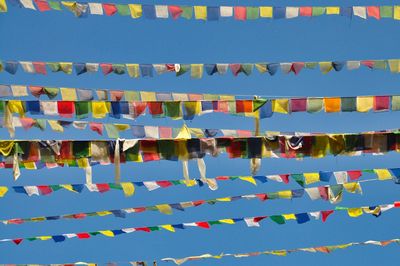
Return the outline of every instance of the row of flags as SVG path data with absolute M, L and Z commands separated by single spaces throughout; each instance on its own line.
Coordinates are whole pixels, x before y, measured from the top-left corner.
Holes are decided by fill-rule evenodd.
M 165 224 L 153 226 L 134 227 L 110 230 L 108 229 L 104 230 L 80 232 L 81 233 L 66 233 L 55 235 L 47 235 L 8 239 L 10 238 L 0 239 L 0 243 L 4 243 L 11 242 L 17 245 L 21 244 L 22 242 L 43 241 L 52 240 L 57 243 L 66 241 L 66 240 L 74 238 L 81 239 L 86 239 L 101 235 L 107 237 L 112 237 L 139 232 L 144 232 L 149 233 L 159 231 L 164 231 L 175 232 L 178 230 L 194 228 L 209 229 L 218 225 L 234 225 L 238 223 L 244 223 L 249 227 L 261 227 L 261 221 L 269 220 L 279 225 L 286 224 L 286 222 L 294 220 L 299 224 L 303 224 L 308 222 L 312 219 L 326 221 L 328 217 L 335 213 L 344 211 L 352 218 L 357 218 L 364 214 L 370 214 L 376 217 L 380 217 L 382 213 L 394 209 L 400 208 L 400 202 L 396 202 L 392 203 L 372 206 L 352 207 L 335 207 L 334 209 L 297 213 L 293 213 L 257 216 L 252 217 L 226 218 L 217 220 L 201 221 L 173 224 Z
M 347 60 L 303 62 L 281 62 L 237 63 L 207 63 L 209 64 L 195 63 L 190 64 L 176 63 L 142 64 L 136 63 L 94 63 L 72 62 L 16 61 L 14 60 L 0 61 L 0 72 L 4 71 L 12 75 L 16 74 L 21 67 L 25 73 L 46 75 L 50 72 L 54 73 L 56 72 L 68 74 L 74 73 L 78 76 L 85 73 L 96 73 L 100 71 L 105 75 L 113 74 L 120 75 L 128 74 L 131 78 L 148 77 L 152 77 L 156 74 L 159 75 L 167 73 L 172 73 L 179 77 L 190 71 L 191 78 L 197 79 L 202 78 L 206 73 L 208 76 L 219 75 L 224 75 L 230 71 L 234 77 L 242 73 L 246 76 L 253 74 L 255 68 L 261 74 L 267 73 L 273 76 L 279 71 L 286 74 L 293 73 L 297 75 L 304 69 L 319 69 L 324 74 L 334 71 L 338 72 L 344 69 L 351 70 L 356 70 L 362 67 L 374 70 L 388 70 L 392 73 L 400 73 L 400 59 L 381 59 L 379 60 Z
M 166 19 L 170 18 L 175 19 L 182 18 L 209 21 L 218 21 L 219 19 L 230 18 L 243 21 L 248 20 L 253 20 L 261 18 L 268 19 L 291 19 L 299 17 L 316 17 L 326 15 L 339 15 L 350 18 L 357 17 L 364 19 L 373 18 L 379 20 L 383 18 L 388 18 L 396 20 L 400 20 L 400 6 L 320 6 L 303 6 L 299 7 L 293 6 L 284 7 L 278 6 L 210 6 L 164 5 L 136 4 L 128 4 L 81 2 L 68 1 L 36 0 L 9 0 L 13 3 L 17 3 L 21 7 L 26 9 L 37 10 L 41 12 L 69 10 L 77 17 L 86 17 L 89 15 L 101 15 L 112 16 L 116 15 L 125 16 L 129 16 L 134 19 L 142 18 L 149 19 Z M 6 0 L 0 0 L 0 12 L 7 12 Z

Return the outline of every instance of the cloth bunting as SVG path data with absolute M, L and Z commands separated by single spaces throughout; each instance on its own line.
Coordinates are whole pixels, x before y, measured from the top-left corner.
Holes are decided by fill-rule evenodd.
M 209 254 L 205 254 L 197 256 L 190 256 L 182 258 L 164 258 L 160 261 L 171 262 L 180 265 L 188 261 L 204 260 L 209 259 L 221 259 L 226 257 L 239 258 L 243 258 L 264 255 L 285 256 L 292 253 L 303 252 L 315 253 L 318 252 L 325 254 L 329 254 L 333 251 L 344 249 L 355 246 L 364 247 L 368 245 L 386 247 L 393 243 L 400 244 L 400 239 L 396 238 L 397 239 L 383 240 L 379 241 L 371 240 L 363 242 L 356 242 L 344 243 L 335 245 L 321 246 L 301 248 L 290 249 L 270 250 L 252 252 L 244 253 L 223 253 L 216 255 Z
M 170 13 L 175 20 L 181 16 L 186 19 L 191 19 L 194 11 L 194 18 L 198 20 L 204 20 L 213 21 L 217 20 L 221 17 L 226 18 L 233 17 L 238 20 L 249 20 L 261 18 L 270 19 L 290 19 L 298 17 L 316 17 L 324 15 L 340 15 L 350 18 L 354 16 L 363 19 L 372 18 L 376 19 L 389 18 L 396 20 L 400 19 L 400 6 L 351 6 L 347 7 L 331 6 L 326 7 L 320 6 L 284 7 L 262 6 L 237 6 L 233 7 L 225 6 L 179 6 L 128 4 L 116 4 L 110 3 L 106 4 L 94 3 L 83 3 L 63 1 L 60 2 L 56 1 L 34 0 L 35 6 L 32 0 L 19 0 L 20 6 L 26 9 L 35 10 L 42 12 L 52 10 L 62 11 L 62 7 L 71 12 L 77 17 L 86 17 L 89 13 L 92 15 L 104 15 L 111 16 L 117 14 L 124 16 L 130 16 L 134 19 L 142 17 L 149 19 L 153 19 L 157 18 L 162 19 L 168 18 Z M 0 12 L 8 12 L 5 0 L 0 1 Z
M 230 203 L 239 200 L 243 200 L 258 199 L 262 201 L 277 199 L 290 199 L 301 198 L 304 194 L 304 190 L 291 190 L 276 192 L 234 196 L 204 200 L 199 200 L 184 202 L 160 204 L 151 206 L 126 208 L 117 210 L 110 210 L 82 213 L 68 214 L 44 217 L 38 217 L 19 219 L 16 218 L 4 220 L 0 220 L 4 224 L 21 224 L 27 222 L 39 222 L 51 220 L 68 219 L 82 219 L 88 217 L 113 215 L 119 217 L 125 218 L 126 214 L 137 213 L 148 211 L 158 211 L 164 214 L 171 215 L 174 209 L 177 210 L 183 211 L 187 208 L 194 207 L 198 207 L 207 203 L 213 206 L 217 203 Z M 83 185 L 54 185 L 48 186 L 42 185 L 40 186 L 34 186 L 14 187 L 14 191 L 18 193 L 24 193 L 29 196 L 36 195 L 48 195 L 52 193 L 54 189 L 59 189 L 63 188 L 70 191 L 80 193 L 83 189 Z M 124 191 L 125 196 L 133 196 L 135 189 L 134 183 L 128 182 L 124 182 L 119 184 L 86 184 L 86 188 L 90 191 L 103 193 L 109 191 L 111 188 Z M 300 214 L 293 218 L 303 223 L 309 220 L 306 214 Z M 8 189 L 7 187 L 0 187 L 0 195 L 4 196 Z M 316 189 L 330 191 L 330 186 L 317 187 Z M 253 219 L 252 221 L 246 221 L 247 224 L 256 223 Z M 354 191 L 346 190 L 351 193 L 356 193 L 359 191 Z M 310 190 L 315 188 L 304 189 L 306 190 Z M 162 183 L 159 185 L 161 188 Z
M 62 242 L 71 238 L 85 239 L 100 235 L 108 237 L 114 237 L 123 234 L 128 234 L 136 232 L 147 232 L 147 233 L 164 230 L 171 232 L 175 232 L 175 229 L 187 229 L 195 227 L 203 229 L 209 229 L 214 226 L 219 225 L 235 225 L 240 222 L 243 222 L 252 227 L 261 221 L 265 221 L 269 219 L 274 222 L 280 224 L 284 224 L 288 221 L 292 220 L 296 220 L 299 225 L 311 221 L 310 216 L 315 218 L 319 216 L 312 215 L 308 212 L 305 213 L 287 214 L 281 214 L 266 216 L 245 217 L 235 218 L 226 218 L 217 220 L 192 222 L 177 224 L 165 224 L 161 225 L 119 229 L 94 231 L 90 232 L 74 233 L 66 233 L 54 236 L 53 235 L 47 236 L 37 236 L 25 238 L 4 239 L 0 239 L 0 242 L 13 242 L 17 245 L 21 244 L 24 240 L 34 241 L 35 240 L 52 240 L 56 242 Z M 365 209 L 367 214 L 370 214 L 371 209 L 377 208 L 377 206 L 369 206 L 367 207 L 358 207 L 354 208 L 342 207 L 337 207 L 334 212 L 346 211 L 349 217 L 355 218 L 360 216 L 359 211 Z M 400 206 L 399 202 L 389 204 L 379 205 L 381 212 L 387 211 Z M 165 209 L 166 206 L 158 205 L 157 209 L 162 209 L 162 212 L 169 212 L 169 209 Z M 315 214 L 315 211 L 310 213 Z M 379 216 L 373 215 L 376 217 L 381 217 Z M 254 222 L 249 223 L 250 220 Z
M 121 146 L 127 145 L 126 149 L 120 150 L 121 163 L 132 162 L 144 162 L 162 160 L 188 160 L 204 158 L 207 154 L 215 157 L 225 151 L 230 159 L 239 158 L 245 159 L 278 158 L 302 158 L 307 157 L 320 158 L 330 155 L 340 155 L 353 156 L 365 153 L 379 155 L 386 152 L 394 151 L 398 152 L 400 144 L 397 135 L 397 131 L 384 131 L 378 132 L 335 134 L 323 134 L 311 135 L 307 133 L 292 135 L 271 134 L 267 136 L 247 137 L 186 138 L 172 139 L 129 139 L 121 140 Z M 40 141 L 6 140 L 0 142 L 0 146 L 12 150 L 0 151 L 3 155 L 0 165 L 1 168 L 12 168 L 15 162 L 21 168 L 32 169 L 31 165 L 36 165 L 35 169 L 46 167 L 68 166 L 85 168 L 91 165 L 106 165 L 113 162 L 114 154 L 115 140 L 86 141 L 58 140 L 48 140 L 53 145 L 51 150 Z M 398 180 L 398 172 L 391 169 L 392 177 L 387 176 L 389 172 L 377 172 L 381 179 L 390 179 Z M 347 182 L 348 173 L 335 172 L 335 178 L 341 182 Z M 301 185 L 305 184 L 305 176 L 291 174 L 292 178 Z M 19 112 L 21 106 L 18 101 L 12 103 L 12 111 Z M 318 179 L 315 173 L 310 178 L 308 174 L 308 182 L 313 183 Z M 46 106 L 47 113 L 55 111 L 58 106 Z M 325 173 L 319 174 L 320 180 L 326 180 L 331 177 Z M 39 156 L 29 156 L 35 153 Z M 124 126 L 119 129 L 125 130 Z M 340 196 L 334 193 L 335 197 Z
M 0 62 L 0 69 L 10 74 L 14 75 L 18 72 L 19 66 L 26 73 L 47 75 L 50 72 L 62 72 L 66 74 L 73 74 L 79 75 L 89 72 L 89 73 L 98 72 L 99 68 L 104 75 L 108 75 L 112 73 L 118 75 L 128 74 L 131 78 L 148 77 L 153 77 L 154 71 L 159 75 L 166 73 L 174 73 L 177 77 L 189 72 L 192 78 L 197 79 L 202 78 L 205 71 L 209 76 L 215 73 L 222 75 L 227 73 L 229 67 L 233 76 L 237 76 L 241 73 L 247 76 L 253 74 L 253 68 L 256 68 L 260 74 L 268 73 L 272 76 L 276 74 L 279 69 L 284 73 L 288 74 L 292 72 L 297 76 L 304 69 L 310 70 L 319 68 L 322 74 L 326 74 L 333 71 L 352 70 L 360 69 L 362 65 L 365 69 L 389 71 L 392 73 L 400 73 L 400 59 L 385 59 L 371 60 L 366 60 L 331 61 L 309 62 L 280 62 L 237 63 L 219 64 L 215 63 L 199 64 L 189 64 L 171 63 L 165 64 L 155 63 L 151 64 L 129 63 L 95 63 L 73 62 L 39 62 L 9 60 Z M 170 17 L 174 19 L 187 15 L 185 8 L 176 6 L 169 6 L 161 5 L 155 6 L 143 5 L 144 17 L 151 19 L 166 19 Z M 103 7 L 92 4 L 91 8 L 103 8 L 93 12 L 114 16 L 115 14 L 128 15 L 128 8 L 123 5 L 107 4 L 103 4 Z M 223 15 L 214 7 L 203 7 L 199 6 L 197 10 L 197 18 L 201 20 L 218 20 Z M 235 19 L 240 20 L 255 19 L 262 16 L 263 12 L 258 13 L 254 8 L 234 7 Z M 372 12 L 374 19 L 379 15 L 370 10 L 363 8 L 355 10 L 357 17 L 365 17 L 368 12 Z M 304 7 L 301 12 L 306 16 L 312 12 L 320 12 L 323 10 L 311 9 Z M 81 16 L 88 13 L 84 10 L 77 7 L 72 7 Z M 296 11 L 292 10 L 288 10 L 288 16 L 295 16 Z M 139 15 L 139 11 L 132 7 L 135 15 Z M 278 14 L 285 15 L 284 11 L 275 10 Z M 398 7 L 399 19 L 400 21 L 400 7 Z M 138 5 L 129 5 L 129 7 L 134 6 Z

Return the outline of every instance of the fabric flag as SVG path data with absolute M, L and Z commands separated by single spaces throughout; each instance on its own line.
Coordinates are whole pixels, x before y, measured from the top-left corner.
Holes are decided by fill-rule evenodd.
M 196 18 L 198 20 L 207 20 L 207 7 L 205 6 L 194 6 L 195 19 Z
M 0 0 L 0 12 L 7 12 L 7 7 L 6 0 Z
M 131 17 L 135 19 L 138 18 L 140 18 L 142 15 L 142 5 L 138 4 L 130 4 L 128 5 L 131 13 Z

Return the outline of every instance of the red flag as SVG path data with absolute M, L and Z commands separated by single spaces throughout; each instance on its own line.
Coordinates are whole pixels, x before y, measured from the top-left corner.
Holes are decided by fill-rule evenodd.
M 300 16 L 305 16 L 309 17 L 312 16 L 312 7 L 300 7 Z
M 112 72 L 113 71 L 112 64 L 106 63 L 101 63 L 100 66 L 104 75 L 106 75 Z
M 50 186 L 42 185 L 38 185 L 40 186 L 37 186 L 39 190 L 42 195 L 47 195 L 52 193 L 53 192 Z
M 77 234 L 76 234 L 79 239 L 86 239 L 90 238 L 90 235 L 87 233 L 79 233 Z
M 378 6 L 369 6 L 368 5 L 367 10 L 368 17 L 372 17 L 378 20 L 381 18 L 380 13 L 380 7 Z
M 282 180 L 285 184 L 289 183 L 289 174 L 284 174 L 286 175 L 279 175 L 282 179 Z
M 302 62 L 296 62 L 292 64 L 290 71 L 294 72 L 296 76 L 298 74 L 299 74 L 302 69 L 303 68 L 305 64 Z
M 9 224 L 21 224 L 25 222 L 21 219 L 19 217 L 18 219 L 15 219 L 7 220 L 8 225 Z
M 44 94 L 44 88 L 39 86 L 28 86 L 29 89 L 31 93 L 34 97 L 39 98 L 40 96 L 40 95 Z
M 171 5 L 173 6 L 168 6 L 169 11 L 171 15 L 173 18 L 174 19 L 178 19 L 181 15 L 183 12 L 183 11 L 180 6 L 175 6 Z
M 159 127 L 159 137 L 162 138 L 172 138 L 172 128 L 168 127 Z
M 42 12 L 51 10 L 51 9 L 47 1 L 43 0 L 34 0 L 35 3 L 38 9 L 38 10 Z
M 101 183 L 103 184 L 96 184 L 97 187 L 100 193 L 102 193 L 106 192 L 110 190 L 110 188 L 109 184 L 105 183 Z
M 246 20 L 247 16 L 246 7 L 241 6 L 237 6 L 235 7 L 234 8 L 234 15 L 235 19 L 240 20 Z
M 232 73 L 234 76 L 238 76 L 238 75 L 241 71 L 241 64 L 229 64 L 230 70 L 231 68 Z
M 24 240 L 21 238 L 17 238 L 19 239 L 13 239 L 12 241 L 17 245 L 18 245 Z
M 61 117 L 72 118 L 72 117 L 75 112 L 75 105 L 73 101 L 59 101 L 57 102 L 58 108 L 58 112 Z
M 161 102 L 148 102 L 147 104 L 149 109 L 149 113 L 152 115 L 159 115 L 163 114 L 163 103 Z
M 358 180 L 360 176 L 361 178 L 362 174 L 362 171 L 356 170 L 350 170 L 352 171 L 347 171 L 348 175 L 349 176 L 351 180 Z
M 237 100 L 236 103 L 236 111 L 237 113 L 252 112 L 253 110 L 253 101 L 249 100 Z
M 395 201 L 397 202 L 394 202 L 394 206 L 395 208 L 399 208 L 400 206 L 400 202 L 399 201 Z
M 46 64 L 43 62 L 32 62 L 33 65 L 36 73 L 42 74 L 45 75 L 47 74 L 46 68 Z
M 87 217 L 87 215 L 83 213 L 79 213 L 81 214 L 75 214 L 71 216 L 75 219 L 85 219 L 83 218 Z
M 261 216 L 257 217 L 254 217 L 253 221 L 255 222 L 259 222 L 264 219 L 268 217 L 269 216 Z
M 194 206 L 199 206 L 205 203 L 205 200 L 197 200 L 199 201 L 194 201 L 192 202 Z
M 117 91 L 114 90 L 110 91 L 111 100 L 114 101 L 120 101 L 124 96 L 124 91 Z
M 160 187 L 165 188 L 166 188 L 172 185 L 173 184 L 169 181 L 156 181 L 156 182 Z
M 208 222 L 196 222 L 196 225 L 202 228 L 209 229 L 210 227 L 210 226 Z
M 90 122 L 89 125 L 89 126 L 91 130 L 96 132 L 100 135 L 104 134 L 103 133 L 103 124 L 101 123 Z
M 147 209 L 144 207 L 138 207 L 133 209 L 135 210 L 134 211 L 138 213 L 143 212 Z
M 145 102 L 134 102 L 133 105 L 134 109 L 134 113 L 135 117 L 137 117 L 141 115 L 145 112 L 147 105 Z
M 107 16 L 111 16 L 115 14 L 117 11 L 117 9 L 115 5 L 113 4 L 104 3 L 102 4 L 103 8 L 104 11 Z
M 136 231 L 138 231 L 151 232 L 150 228 L 146 227 L 142 227 L 140 228 L 135 228 Z
M 374 61 L 370 60 L 365 60 L 361 61 L 361 64 L 371 69 L 373 69 L 374 65 Z
M 374 96 L 374 111 L 385 111 L 389 110 L 390 104 L 390 96 Z
M 330 215 L 334 212 L 333 210 L 330 210 L 326 211 L 321 211 L 322 217 L 322 221 L 325 222 Z
M 255 194 L 257 197 L 258 198 L 262 201 L 264 201 L 268 199 L 268 195 L 264 193 L 262 194 Z

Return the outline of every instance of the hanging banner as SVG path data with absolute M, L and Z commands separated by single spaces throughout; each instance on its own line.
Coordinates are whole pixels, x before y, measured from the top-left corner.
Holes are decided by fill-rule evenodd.
M 68 191 L 76 193 L 81 193 L 85 188 L 90 192 L 98 192 L 103 193 L 114 190 L 123 191 L 126 197 L 133 196 L 137 188 L 145 188 L 149 191 L 153 191 L 162 188 L 167 188 L 180 185 L 184 185 L 187 187 L 207 187 L 209 182 L 215 183 L 219 188 L 219 182 L 230 181 L 241 181 L 255 186 L 259 183 L 263 184 L 269 181 L 280 182 L 288 185 L 291 180 L 295 182 L 302 187 L 319 182 L 329 182 L 333 179 L 336 184 L 341 185 L 356 181 L 362 176 L 366 174 L 370 174 L 377 178 L 358 181 L 361 182 L 394 180 L 395 184 L 400 184 L 400 168 L 380 168 L 378 169 L 348 170 L 349 171 L 324 171 L 304 173 L 281 174 L 261 176 L 218 176 L 214 178 L 196 179 L 187 180 L 183 179 L 177 180 L 166 180 L 137 182 L 107 183 L 77 184 L 36 185 L 18 186 L 12 186 L 11 189 L 4 186 L 0 186 L 0 197 L 4 197 L 8 192 L 21 193 L 29 196 L 38 195 L 36 196 L 48 195 L 54 192 L 63 191 Z M 296 191 L 302 191 L 297 189 L 292 191 L 292 197 L 296 196 Z M 317 195 L 322 191 L 313 189 Z M 274 198 L 269 196 L 268 199 Z
M 145 139 L 105 140 L 49 140 L 45 141 L 29 140 L 8 140 L 0 141 L 0 152 L 2 156 L 0 160 L 0 168 L 14 168 L 14 172 L 20 168 L 32 169 L 51 168 L 59 166 L 68 166 L 84 168 L 96 164 L 107 165 L 113 163 L 116 152 L 116 141 L 120 142 L 119 157 L 121 163 L 132 162 L 144 162 L 164 160 L 181 161 L 204 158 L 207 154 L 215 157 L 222 153 L 226 152 L 229 159 L 240 158 L 245 159 L 260 158 L 302 158 L 306 157 L 319 158 L 331 155 L 359 156 L 363 154 L 381 155 L 391 151 L 400 151 L 400 140 L 398 132 L 367 132 L 363 133 L 332 134 L 320 135 L 272 135 L 264 137 L 234 137 L 175 139 Z
M 210 101 L 206 100 L 186 101 L 89 101 L 49 101 L 35 100 L 31 101 L 13 100 L 0 101 L 0 114 L 4 114 L 4 124 L 7 120 L 5 116 L 16 114 L 23 118 L 27 114 L 33 115 L 56 116 L 66 118 L 71 118 L 84 119 L 90 117 L 94 119 L 102 119 L 106 117 L 132 119 L 148 114 L 155 118 L 165 118 L 191 120 L 196 116 L 212 113 L 222 113 L 262 119 L 271 117 L 274 113 L 289 114 L 300 112 L 315 113 L 323 111 L 327 113 L 354 112 L 366 113 L 370 111 L 377 112 L 400 111 L 400 95 L 388 95 L 384 96 L 366 96 L 344 97 L 320 97 L 270 99 L 240 100 L 218 100 Z
M 198 101 L 202 100 L 209 101 L 219 100 L 254 99 L 254 95 L 250 95 L 243 97 L 236 97 L 235 95 L 225 94 L 211 94 L 189 93 L 165 92 L 144 91 L 130 90 L 95 89 L 72 88 L 48 86 L 26 85 L 18 85 L 0 84 L 0 98 L 22 98 L 30 96 L 37 98 L 46 97 L 51 100 L 76 101 L 88 101 L 97 100 L 102 101 L 106 100 L 117 101 L 133 101 L 137 102 L 141 101 L 145 102 L 152 101 Z
M 13 4 L 18 3 L 21 8 L 42 12 L 53 11 L 70 11 L 75 17 L 82 18 L 86 18 L 90 15 L 116 16 L 115 15 L 130 17 L 132 19 L 137 19 L 141 18 L 149 20 L 162 19 L 171 19 L 175 20 L 179 19 L 209 21 L 215 22 L 221 20 L 232 19 L 240 21 L 263 19 L 285 19 L 304 18 L 326 16 L 336 16 L 345 17 L 349 19 L 356 17 L 360 19 L 389 19 L 400 20 L 400 6 L 338 6 L 291 6 L 287 7 L 267 6 L 197 6 L 175 5 L 128 4 L 83 2 L 67 1 L 27 0 L 9 0 Z M 0 7 L 0 12 L 7 12 L 7 6 L 4 0 Z
M 338 72 L 344 69 L 349 71 L 364 68 L 374 70 L 384 70 L 393 73 L 400 73 L 400 59 L 366 59 L 364 60 L 330 61 L 289 62 L 269 62 L 245 63 L 215 63 L 211 64 L 195 63 L 184 64 L 178 63 L 163 63 L 151 64 L 129 63 L 87 63 L 65 62 L 39 62 L 8 60 L 6 61 L 0 61 L 0 71 L 15 75 L 21 68 L 25 73 L 46 75 L 50 73 L 58 72 L 71 75 L 73 73 L 80 75 L 86 73 L 96 73 L 100 71 L 105 75 L 113 73 L 117 75 L 122 75 L 127 74 L 132 78 L 149 78 L 167 73 L 171 73 L 178 77 L 182 76 L 186 73 L 190 74 L 190 78 L 197 79 L 201 78 L 206 74 L 209 76 L 219 74 L 216 76 L 223 75 L 230 71 L 234 77 L 241 75 L 249 76 L 255 73 L 254 68 L 260 74 L 267 73 L 272 76 L 276 74 L 280 70 L 282 73 L 298 75 L 302 70 L 310 70 L 319 69 L 321 73 L 326 74 L 330 72 Z M 39 68 L 34 66 L 41 66 Z
M 393 243 L 400 244 L 400 239 L 393 239 L 389 240 L 370 240 L 363 242 L 353 242 L 341 244 L 332 245 L 324 246 L 319 246 L 302 248 L 288 249 L 271 250 L 261 251 L 256 251 L 245 253 L 221 253 L 217 255 L 205 254 L 196 256 L 192 256 L 181 258 L 165 258 L 161 261 L 173 262 L 177 265 L 180 265 L 186 262 L 207 259 L 221 259 L 225 257 L 242 258 L 264 255 L 285 256 L 297 252 L 320 253 L 329 254 L 334 251 L 339 250 L 346 249 L 350 247 L 357 246 L 362 247 L 370 245 L 375 246 L 385 247 Z
M 233 218 L 228 218 L 216 220 L 191 222 L 176 224 L 167 224 L 152 226 L 137 227 L 109 230 L 110 229 L 89 232 L 73 233 L 66 233 L 58 235 L 50 235 L 22 238 L 0 239 L 0 242 L 12 242 L 17 245 L 21 244 L 24 240 L 31 242 L 37 240 L 52 240 L 55 242 L 63 242 L 68 239 L 74 238 L 83 239 L 87 239 L 96 236 L 102 235 L 108 237 L 114 237 L 123 234 L 128 234 L 136 232 L 147 232 L 164 231 L 174 232 L 180 229 L 187 229 L 195 227 L 205 229 L 209 229 L 214 226 L 219 225 L 233 225 L 237 223 L 244 223 L 249 227 L 260 227 L 260 222 L 268 219 L 279 225 L 285 224 L 287 221 L 294 220 L 299 224 L 309 222 L 312 218 L 316 220 L 322 219 L 324 223 L 329 216 L 336 212 L 342 211 L 347 212 L 348 216 L 354 218 L 361 216 L 363 213 L 370 214 L 376 217 L 380 217 L 383 212 L 390 210 L 393 208 L 400 208 L 400 202 L 393 202 L 395 203 L 361 207 L 354 207 L 350 208 L 346 207 L 336 207 L 334 209 L 299 213 L 277 214 L 277 215 L 249 217 Z
M 247 200 L 258 199 L 262 201 L 278 199 L 288 199 L 290 200 L 304 197 L 305 192 L 312 200 L 322 199 L 334 204 L 341 202 L 343 195 L 343 191 L 350 193 L 362 194 L 362 190 L 360 182 L 326 186 L 314 187 L 303 189 L 287 190 L 275 192 L 251 194 L 245 195 L 223 197 L 211 199 L 206 199 L 174 203 L 165 203 L 156 205 L 99 211 L 47 216 L 28 218 L 16 218 L 0 220 L 4 224 L 20 224 L 28 222 L 40 222 L 64 219 L 83 219 L 89 217 L 101 217 L 111 215 L 116 217 L 125 218 L 127 214 L 135 214 L 148 211 L 157 211 L 163 214 L 170 215 L 176 210 L 183 211 L 188 208 L 201 206 L 206 204 L 213 206 L 218 203 L 226 204 L 239 200 Z M 30 196 L 35 195 L 49 195 L 53 189 L 49 186 L 26 186 L 15 192 L 21 193 L 25 193 Z M 86 184 L 87 190 L 103 193 L 109 191 L 110 187 L 103 184 Z M 130 183 L 121 183 L 121 188 L 124 192 L 126 196 L 130 196 L 134 194 L 134 186 Z M 72 187 L 64 188 L 74 192 L 76 188 Z

